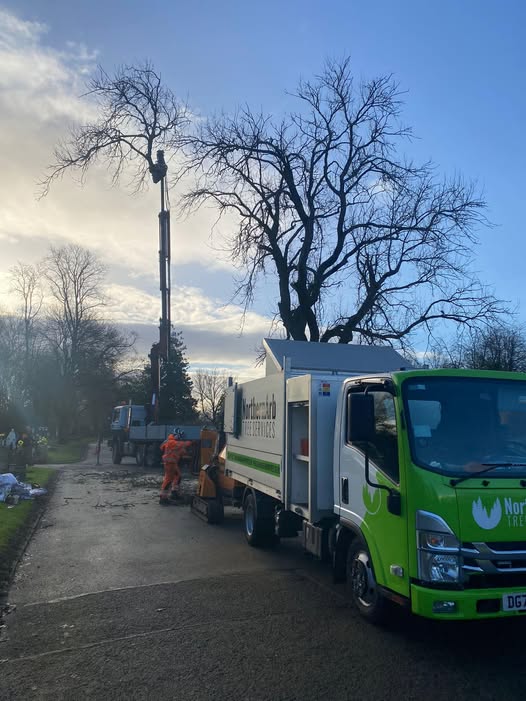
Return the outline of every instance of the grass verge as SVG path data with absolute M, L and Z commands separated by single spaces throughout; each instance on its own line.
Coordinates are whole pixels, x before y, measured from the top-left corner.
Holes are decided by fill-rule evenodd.
M 87 439 L 76 439 L 63 444 L 53 445 L 49 445 L 47 461 L 50 464 L 67 464 L 76 463 L 82 461 L 86 455 L 88 447 L 90 441 Z
M 11 537 L 27 518 L 33 504 L 33 500 L 26 500 L 11 508 L 4 503 L 0 503 L 0 554 L 4 551 L 8 544 Z M 25 481 L 28 483 L 36 483 L 44 487 L 48 482 L 55 470 L 51 468 L 39 467 L 27 468 Z
M 48 496 L 42 496 L 31 500 L 23 501 L 11 508 L 4 503 L 0 503 L 0 603 L 7 590 L 13 572 L 13 568 L 24 549 L 28 538 L 39 518 L 45 506 Z M 51 489 L 58 473 L 53 468 L 39 467 L 32 467 L 27 470 L 25 481 L 29 483 L 37 483 Z

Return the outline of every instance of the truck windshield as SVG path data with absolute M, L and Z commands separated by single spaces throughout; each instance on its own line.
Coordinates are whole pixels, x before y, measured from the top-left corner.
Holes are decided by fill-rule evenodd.
M 468 475 L 483 471 L 487 465 L 496 465 L 487 475 L 495 476 L 526 475 L 526 382 L 479 378 L 437 376 L 407 379 L 403 386 L 403 396 L 413 462 L 428 469 L 450 475 Z

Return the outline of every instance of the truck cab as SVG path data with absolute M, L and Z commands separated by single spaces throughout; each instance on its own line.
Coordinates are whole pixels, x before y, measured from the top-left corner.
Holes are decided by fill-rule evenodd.
M 338 404 L 333 467 L 335 506 L 344 558 L 344 576 L 351 581 L 351 594 L 362 613 L 371 618 L 377 617 L 386 598 L 405 604 L 414 613 L 430 618 L 471 619 L 517 615 L 526 610 L 526 374 L 457 370 L 395 372 L 385 376 L 349 378 L 342 386 Z
M 136 446 L 130 442 L 130 429 L 133 427 L 145 426 L 147 422 L 147 409 L 142 405 L 123 404 L 115 407 L 112 412 L 111 423 L 111 436 L 112 458 L 114 464 L 120 464 L 122 457 L 129 456 L 136 457 Z

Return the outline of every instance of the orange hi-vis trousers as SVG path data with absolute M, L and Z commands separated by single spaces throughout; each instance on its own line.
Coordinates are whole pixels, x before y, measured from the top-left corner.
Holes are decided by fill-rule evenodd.
M 181 473 L 178 462 L 164 462 L 164 477 L 161 488 L 160 498 L 168 498 L 170 495 L 170 491 L 176 491 L 179 485 L 181 478 Z
M 186 449 L 192 446 L 191 441 L 176 440 L 169 437 L 160 447 L 163 454 L 164 472 L 164 478 L 161 489 L 160 497 L 161 501 L 169 499 L 169 489 L 171 485 L 172 491 L 177 491 L 181 477 L 179 465 L 179 461 L 185 454 Z

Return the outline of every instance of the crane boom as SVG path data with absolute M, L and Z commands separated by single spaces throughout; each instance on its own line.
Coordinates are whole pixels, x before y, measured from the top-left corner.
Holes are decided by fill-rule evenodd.
M 150 169 L 154 183 L 160 183 L 161 189 L 161 208 L 159 214 L 159 266 L 160 274 L 159 278 L 161 297 L 161 314 L 159 328 L 159 341 L 153 344 L 149 355 L 151 366 L 152 395 L 151 402 L 153 410 L 153 417 L 156 424 L 159 420 L 159 404 L 161 379 L 160 375 L 162 362 L 168 362 L 170 353 L 171 320 L 170 305 L 171 280 L 170 263 L 171 254 L 170 237 L 170 214 L 166 189 L 166 180 L 167 166 L 164 159 L 164 152 L 160 149 L 157 153 L 157 161 Z

